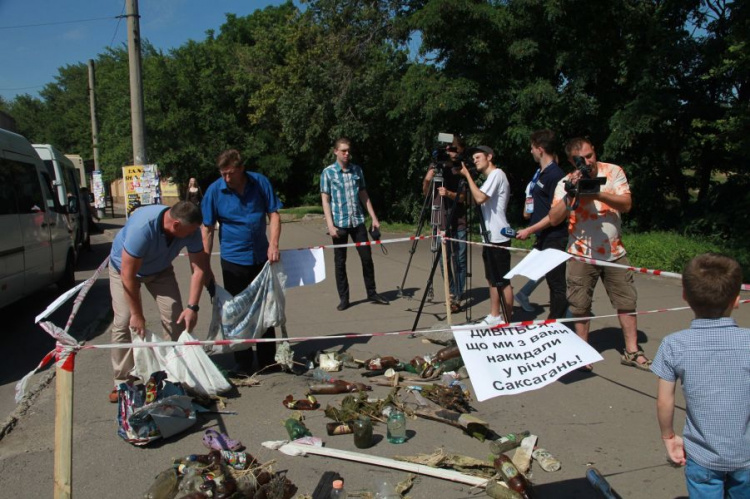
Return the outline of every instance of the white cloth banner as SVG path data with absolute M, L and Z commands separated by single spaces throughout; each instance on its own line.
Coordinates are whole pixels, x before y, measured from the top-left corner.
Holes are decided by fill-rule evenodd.
M 322 248 L 314 248 L 312 249 L 303 249 L 285 250 L 281 251 L 280 263 L 282 264 L 284 274 L 286 275 L 285 289 L 300 286 L 316 284 L 323 281 L 326 276 L 324 253 Z
M 572 257 L 572 255 L 562 251 L 554 249 L 546 249 L 542 251 L 533 249 L 530 253 L 509 272 L 503 277 L 508 280 L 517 275 L 522 275 L 532 280 L 537 280 L 546 275 L 547 273 Z
M 468 329 L 464 326 L 453 327 L 453 333 L 466 366 L 478 401 L 502 395 L 512 395 L 540 388 L 558 380 L 564 373 L 604 359 L 599 353 L 563 324 L 562 323 L 503 328 L 494 330 L 487 328 Z

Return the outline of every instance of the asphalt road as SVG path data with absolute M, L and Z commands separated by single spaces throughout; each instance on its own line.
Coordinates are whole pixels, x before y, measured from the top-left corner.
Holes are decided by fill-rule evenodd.
M 527 429 L 539 436 L 538 445 L 546 448 L 562 461 L 562 470 L 548 474 L 534 464 L 531 477 L 539 498 L 596 498 L 584 475 L 588 466 L 596 466 L 622 497 L 674 498 L 686 496 L 683 471 L 671 468 L 666 462 L 655 414 L 656 376 L 619 364 L 623 340 L 615 318 L 593 321 L 591 343 L 604 357 L 591 375 L 573 373 L 540 390 L 473 403 L 475 415 L 487 421 L 500 434 Z M 261 376 L 261 386 L 240 389 L 226 400 L 226 409 L 239 414 L 202 416 L 192 430 L 144 448 L 133 447 L 116 436 L 116 408 L 106 400 L 112 383 L 109 356 L 106 350 L 83 350 L 77 357 L 75 375 L 73 473 L 73 494 L 77 499 L 142 497 L 156 474 L 169 467 L 175 457 L 206 452 L 200 441 L 205 428 L 216 428 L 243 442 L 249 452 L 264 462 L 270 461 L 298 487 L 298 493 L 311 494 L 327 470 L 343 475 L 348 492 L 372 488 L 374 480 L 386 478 L 395 483 L 405 478 L 406 473 L 359 463 L 314 456 L 292 457 L 260 447 L 262 441 L 288 438 L 282 422 L 291 414 L 281 403 L 288 394 L 301 399 L 309 381 L 304 377 L 280 373 Z M 338 313 L 332 252 L 326 251 L 327 279 L 319 285 L 290 289 L 286 297 L 287 328 L 291 337 L 411 330 L 431 263 L 428 242 L 421 242 L 410 267 L 404 293 L 414 298 L 397 296 L 412 244 L 388 244 L 388 256 L 374 249 L 378 291 L 392 301 L 388 306 L 367 303 L 357 254 L 350 250 L 349 262 L 352 308 Z M 30 386 L 51 379 L 24 411 L 15 415 L 0 442 L 0 489 L 3 497 L 51 497 L 53 486 L 54 410 L 55 382 L 47 371 L 35 375 Z M 3 311 L 2 358 L 0 416 L 14 412 L 13 385 L 54 346 L 32 320 L 56 295 L 52 289 Z M 375 426 L 376 444 L 362 453 L 387 457 L 442 451 L 484 459 L 490 456 L 489 446 L 445 424 L 420 419 L 406 421 L 410 439 L 398 446 L 386 442 L 384 425 Z M 418 337 L 383 336 L 296 343 L 293 348 L 298 357 L 323 349 L 349 352 L 359 359 L 391 354 L 405 361 L 440 349 Z M 94 344 L 109 342 L 109 302 L 106 274 L 97 282 L 70 331 Z M 679 281 L 641 275 L 635 277 L 639 293 L 639 311 L 683 306 Z M 639 341 L 651 358 L 664 336 L 687 325 L 692 317 L 689 311 L 639 316 Z M 283 223 L 282 248 L 297 248 L 330 243 L 321 220 Z M 408 495 L 413 498 L 463 498 L 486 495 L 481 490 L 434 478 L 421 477 Z M 307 426 L 331 448 L 357 451 L 350 435 L 327 437 L 323 410 L 305 414 Z M 473 321 L 485 316 L 489 309 L 479 250 L 474 249 Z M 94 252 L 84 257 L 77 279 L 85 279 L 108 253 L 108 236 L 96 236 Z M 445 319 L 441 288 L 437 284 L 435 303 L 427 303 L 418 326 L 432 326 Z M 540 306 L 533 314 L 514 309 L 514 320 L 546 317 L 547 289 L 543 283 L 531 297 Z M 210 318 L 208 298 L 204 295 L 196 336 L 204 339 Z M 593 311 L 601 315 L 613 313 L 602 287 L 598 287 Z M 187 291 L 189 271 L 186 260 L 175 264 L 184 295 Z M 157 313 L 152 299 L 145 297 L 147 320 L 156 325 Z M 734 313 L 740 324 L 750 324 L 750 309 L 742 307 Z M 322 407 L 340 402 L 342 395 L 319 396 Z M 676 428 L 684 422 L 684 401 L 679 393 Z M 352 381 L 363 381 L 357 370 L 345 370 L 339 376 Z M 63 309 L 52 320 L 62 326 L 67 315 Z M 372 395 L 385 396 L 389 389 L 375 386 Z M 232 361 L 223 357 L 218 363 L 231 368 Z M 461 313 L 453 322 L 462 323 L 467 317 Z M 211 260 L 218 275 L 218 256 Z M 513 281 L 516 288 L 525 282 L 522 278 Z

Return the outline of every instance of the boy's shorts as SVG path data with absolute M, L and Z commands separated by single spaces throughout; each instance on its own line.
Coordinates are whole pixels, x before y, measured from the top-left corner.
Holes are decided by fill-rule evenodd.
M 631 311 L 636 310 L 637 292 L 634 283 L 633 271 L 627 269 L 614 267 L 596 266 L 573 259 L 567 261 L 567 296 L 570 312 L 575 316 L 586 316 L 591 315 L 591 305 L 595 288 L 600 276 L 613 306 L 616 310 Z M 626 255 L 612 262 L 622 265 L 631 266 Z
M 498 248 L 507 248 L 511 246 L 511 241 L 500 243 L 490 243 L 496 248 L 485 246 L 483 248 L 482 256 L 485 267 L 485 276 L 491 286 L 501 288 L 510 284 L 510 280 L 504 278 L 503 276 L 509 272 L 511 260 L 509 250 Z

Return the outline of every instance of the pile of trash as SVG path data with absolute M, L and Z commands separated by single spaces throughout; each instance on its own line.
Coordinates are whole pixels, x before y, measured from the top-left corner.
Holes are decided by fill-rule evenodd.
M 171 466 L 157 475 L 144 497 L 148 499 L 201 499 L 205 498 L 226 499 L 232 498 L 263 499 L 291 499 L 297 491 L 297 487 L 283 474 L 273 472 L 272 462 L 261 464 L 250 454 L 244 451 L 244 447 L 240 442 L 209 428 L 204 435 L 202 443 L 211 450 L 206 454 L 193 454 L 174 460 Z

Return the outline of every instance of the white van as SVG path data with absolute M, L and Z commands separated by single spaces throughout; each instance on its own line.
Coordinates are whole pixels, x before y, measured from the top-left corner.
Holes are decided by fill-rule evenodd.
M 75 253 L 72 235 L 69 231 L 66 208 L 60 204 L 54 189 L 54 174 L 48 170 L 28 140 L 17 134 L 0 128 L 0 235 L 0 308 L 56 282 L 63 288 L 69 288 L 74 282 Z
M 74 245 L 77 257 L 79 251 L 89 240 L 88 216 L 84 206 L 88 207 L 88 200 L 83 198 L 80 192 L 80 175 L 73 162 L 53 146 L 49 144 L 33 144 L 34 149 L 45 164 L 47 168 L 54 176 L 54 185 L 56 189 L 58 201 L 67 211 L 70 228 L 74 237 Z

